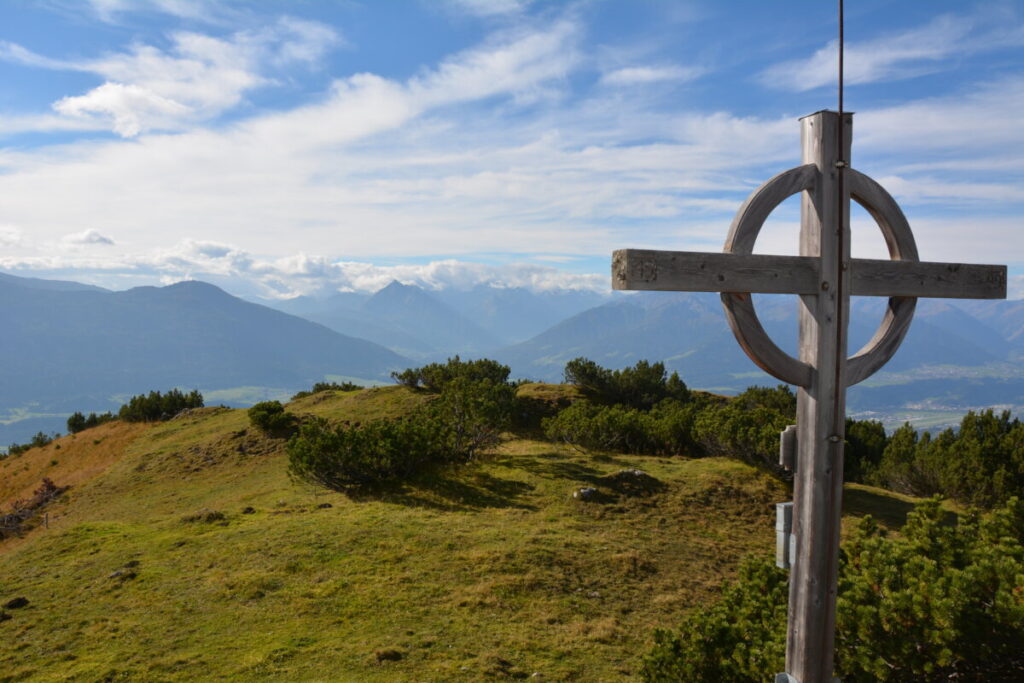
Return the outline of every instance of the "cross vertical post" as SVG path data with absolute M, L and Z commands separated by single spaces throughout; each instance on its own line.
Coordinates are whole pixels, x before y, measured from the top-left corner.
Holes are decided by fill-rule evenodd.
M 918 297 L 1002 299 L 1006 297 L 1007 266 L 921 262 L 910 226 L 894 198 L 873 179 L 849 167 L 853 115 L 822 111 L 800 119 L 803 165 L 781 172 L 753 192 L 736 213 L 722 253 L 621 249 L 612 254 L 612 286 L 618 290 L 720 292 L 727 320 L 739 344 L 755 364 L 778 379 L 797 386 L 796 467 L 791 521 L 796 550 L 791 569 L 785 669 L 775 680 L 788 683 L 828 683 L 832 680 L 838 559 L 842 500 L 846 389 L 872 375 L 891 359 L 907 333 Z M 799 295 L 799 358 L 788 355 L 771 340 L 755 315 L 752 293 L 786 293 Z M 753 247 L 763 223 L 774 208 L 795 193 L 801 193 L 800 256 L 753 254 Z M 886 313 L 873 338 L 855 354 L 847 358 L 849 299 L 852 295 L 889 297 Z M 880 226 L 891 260 L 850 259 L 849 203 L 852 198 L 862 205 Z M 789 448 L 782 447 L 783 461 L 788 461 Z
M 787 631 L 786 670 L 802 683 L 832 680 L 837 573 L 843 478 L 843 445 L 845 421 L 845 370 L 850 283 L 849 254 L 849 194 L 840 184 L 841 162 L 849 164 L 852 116 L 824 110 L 801 119 L 802 163 L 817 165 L 820 181 L 801 197 L 800 256 L 820 258 L 819 292 L 800 296 L 799 317 L 799 359 L 814 368 L 810 385 L 797 390 L 797 465 L 794 480 L 793 532 L 796 538 L 796 555 L 791 574 Z M 839 125 L 845 128 L 839 136 Z

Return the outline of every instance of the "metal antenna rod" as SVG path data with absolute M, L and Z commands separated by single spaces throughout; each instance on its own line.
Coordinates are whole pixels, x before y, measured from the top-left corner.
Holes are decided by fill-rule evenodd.
M 839 205 L 837 232 L 837 273 L 843 273 L 846 253 L 846 224 L 849 204 L 845 197 L 845 169 L 849 164 L 849 159 L 842 158 L 844 148 L 844 0 L 838 0 L 838 107 L 837 148 L 841 156 L 836 168 Z M 834 400 L 834 435 L 844 436 L 845 428 L 845 415 L 840 413 L 840 399 L 837 391 Z M 841 370 L 843 365 L 838 354 L 845 354 L 846 344 L 836 344 L 837 349 L 835 386 L 842 386 Z M 846 309 L 841 305 L 836 309 L 837 327 L 837 334 L 844 335 Z M 836 284 L 837 301 L 844 302 L 843 284 L 844 280 L 841 276 Z

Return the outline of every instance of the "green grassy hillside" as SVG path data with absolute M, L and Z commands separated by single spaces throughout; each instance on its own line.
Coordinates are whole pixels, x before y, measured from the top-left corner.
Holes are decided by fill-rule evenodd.
M 0 543 L 0 605 L 17 596 L 30 600 L 0 623 L 0 680 L 207 680 L 470 681 L 515 679 L 600 681 L 632 679 L 655 626 L 673 626 L 685 611 L 714 596 L 745 554 L 774 552 L 773 504 L 790 498 L 782 484 L 737 461 L 589 454 L 565 446 L 512 438 L 481 464 L 359 501 L 296 484 L 288 480 L 283 444 L 251 429 L 244 411 L 207 407 L 154 427 L 109 423 L 0 462 L 0 510 L 29 492 L 45 475 L 72 489 L 49 509 L 49 525 Z M 294 402 L 289 410 L 352 422 L 402 414 L 424 399 L 402 387 L 319 393 Z M 910 501 L 856 486 L 850 513 L 877 513 L 889 525 L 900 525 Z M 597 502 L 582 502 L 571 495 L 583 485 L 598 488 Z M 559 387 L 527 387 L 537 397 L 557 399 Z M 622 471 L 641 468 L 650 478 Z

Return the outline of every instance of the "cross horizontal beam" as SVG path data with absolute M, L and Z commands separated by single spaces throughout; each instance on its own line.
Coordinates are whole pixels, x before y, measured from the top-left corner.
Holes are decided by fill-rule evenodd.
M 612 283 L 615 290 L 734 292 L 815 294 L 835 284 L 823 282 L 820 276 L 820 259 L 816 257 L 623 249 L 614 252 L 612 263 Z M 1006 298 L 1007 266 L 910 261 L 851 259 L 851 295 L 860 296 L 894 296 L 948 298 L 1000 299 Z

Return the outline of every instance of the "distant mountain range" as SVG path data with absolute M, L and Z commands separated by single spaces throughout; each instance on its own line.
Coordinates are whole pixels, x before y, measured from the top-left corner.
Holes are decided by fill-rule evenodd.
M 343 334 L 352 334 L 376 342 L 404 355 L 423 360 L 442 358 L 455 354 L 479 355 L 507 345 L 527 340 L 568 317 L 604 302 L 607 297 L 592 291 L 566 290 L 536 292 L 523 288 L 494 287 L 482 285 L 466 290 L 453 289 L 433 291 L 393 281 L 375 294 L 343 293 L 320 299 L 305 297 L 281 301 L 266 300 L 262 303 L 322 324 Z
M 565 362 L 582 355 L 614 369 L 642 360 L 663 361 L 692 387 L 735 393 L 752 384 L 777 384 L 749 361 L 731 336 L 717 295 L 655 292 L 607 295 L 586 291 L 535 292 L 524 288 L 476 287 L 469 290 L 432 290 L 394 282 L 374 294 L 341 293 L 325 298 L 302 297 L 285 301 L 246 302 L 202 282 L 184 282 L 163 288 L 144 287 L 118 292 L 72 282 L 31 279 L 0 274 L 0 313 L 9 324 L 0 341 L 5 363 L 0 369 L 0 433 L 0 443 L 27 438 L 38 429 L 62 429 L 65 415 L 75 410 L 107 410 L 132 393 L 175 387 L 199 388 L 216 399 L 239 404 L 303 388 L 332 375 L 386 382 L 390 371 L 452 356 L 495 358 L 512 366 L 513 376 L 560 382 Z M 906 341 L 884 370 L 850 392 L 848 405 L 853 413 L 883 416 L 891 423 L 904 414 L 961 412 L 971 406 L 1005 405 L 1024 411 L 1024 301 L 921 301 Z M 794 297 L 758 296 L 757 306 L 763 325 L 781 347 L 795 353 L 797 304 Z M 850 329 L 851 351 L 867 341 L 882 316 L 884 299 L 855 299 Z
M 514 375 L 557 382 L 566 361 L 582 355 L 609 367 L 623 367 L 640 359 L 661 360 L 692 386 L 733 393 L 753 384 L 774 384 L 778 382 L 761 371 L 742 353 L 727 325 L 718 294 L 640 293 L 616 299 L 566 320 L 530 340 L 495 352 L 498 359 L 512 366 Z M 850 410 L 892 412 L 903 407 L 936 410 L 1003 404 L 1024 407 L 1024 301 L 956 302 L 922 300 L 903 346 L 881 373 L 849 391 Z M 797 309 L 795 297 L 763 296 L 756 298 L 761 323 L 781 348 L 796 355 Z M 849 333 L 851 354 L 869 340 L 883 315 L 884 299 L 855 299 Z
M 216 287 L 200 282 L 184 282 L 166 287 L 142 287 L 116 292 L 85 285 L 3 276 L 0 280 L 0 316 L 8 323 L 0 339 L 0 414 L 8 422 L 19 417 L 28 418 L 0 432 L 0 440 L 10 433 L 25 438 L 37 429 L 63 428 L 63 416 L 75 410 L 98 411 L 114 408 L 130 394 L 181 387 L 212 392 L 255 386 L 293 392 L 331 375 L 385 381 L 390 370 L 408 367 L 411 361 L 377 344 L 338 333 L 310 321 L 233 297 Z

